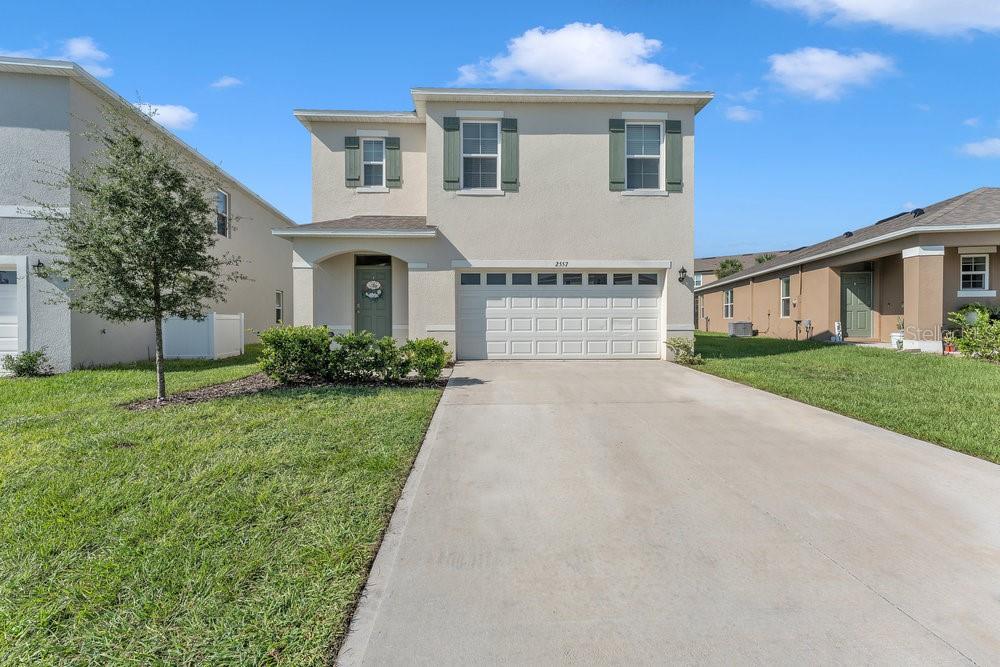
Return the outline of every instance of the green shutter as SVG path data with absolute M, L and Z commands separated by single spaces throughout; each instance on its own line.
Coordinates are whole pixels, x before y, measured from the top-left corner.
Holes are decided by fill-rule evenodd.
M 614 191 L 621 191 L 625 189 L 625 121 L 621 119 L 609 119 L 609 190 Z
M 358 187 L 361 183 L 361 161 L 360 138 L 356 136 L 346 136 L 344 140 L 345 156 L 345 185 L 350 188 Z
M 519 188 L 519 144 L 517 119 L 504 117 L 501 121 L 501 190 L 509 192 L 516 192 Z
M 671 192 L 681 192 L 683 188 L 682 165 L 682 156 L 683 150 L 681 128 L 681 120 L 667 120 L 665 124 L 666 156 L 666 191 Z
M 444 135 L 443 140 L 443 177 L 445 190 L 456 190 L 460 189 L 461 150 L 460 145 L 460 119 L 456 117 L 443 117 L 443 124 Z
M 384 138 L 385 156 L 386 182 L 387 188 L 400 188 L 402 184 L 401 171 L 401 162 L 400 141 L 399 137 L 388 137 Z

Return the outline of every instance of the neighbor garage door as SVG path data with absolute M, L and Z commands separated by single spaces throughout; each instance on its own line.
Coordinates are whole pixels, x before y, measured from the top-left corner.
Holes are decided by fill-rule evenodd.
M 8 354 L 16 353 L 18 349 L 18 319 L 17 296 L 17 275 L 15 270 L 0 268 L 0 358 Z
M 624 270 L 601 272 L 463 272 L 459 274 L 457 352 L 458 359 L 570 359 L 659 358 L 662 342 L 660 327 L 661 276 L 654 272 L 632 272 Z

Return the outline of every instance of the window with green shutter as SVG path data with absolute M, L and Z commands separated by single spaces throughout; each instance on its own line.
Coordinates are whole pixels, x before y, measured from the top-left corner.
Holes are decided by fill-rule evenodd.
M 384 139 L 385 151 L 385 172 L 386 176 L 385 183 L 388 188 L 398 188 L 402 187 L 400 137 L 387 137 Z
M 461 186 L 461 154 L 460 137 L 461 123 L 458 117 L 444 117 L 442 121 L 443 135 L 443 186 L 445 190 L 458 190 Z
M 666 191 L 671 192 L 681 192 L 683 188 L 682 167 L 683 169 L 682 155 L 683 151 L 682 138 L 682 125 L 680 120 L 666 120 L 665 125 L 666 175 Z
M 509 192 L 516 192 L 519 188 L 519 143 L 517 118 L 502 118 L 501 126 L 501 190 Z
M 621 191 L 625 189 L 625 121 L 621 119 L 609 119 L 609 190 L 614 191 Z
M 361 186 L 361 161 L 360 138 L 356 136 L 346 136 L 344 140 L 345 158 L 345 185 L 350 188 L 355 188 Z

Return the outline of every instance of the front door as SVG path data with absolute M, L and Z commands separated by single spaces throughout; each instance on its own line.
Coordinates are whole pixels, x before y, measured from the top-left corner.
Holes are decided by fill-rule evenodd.
M 841 298 L 845 336 L 851 338 L 871 338 L 873 334 L 872 323 L 873 281 L 871 272 L 851 272 L 842 274 L 841 278 L 842 290 Z
M 371 332 L 377 337 L 392 336 L 391 267 L 386 266 L 356 266 L 355 289 L 356 317 L 355 327 L 357 331 L 366 330 Z

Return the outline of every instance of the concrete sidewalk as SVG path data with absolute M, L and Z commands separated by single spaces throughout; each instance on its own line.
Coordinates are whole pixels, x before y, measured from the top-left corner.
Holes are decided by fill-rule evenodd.
M 459 364 L 445 393 L 380 553 L 339 660 L 344 664 L 405 664 L 922 663 L 1000 663 L 1000 467 L 776 396 L 663 362 L 477 362 Z

